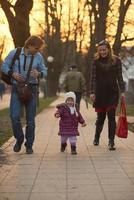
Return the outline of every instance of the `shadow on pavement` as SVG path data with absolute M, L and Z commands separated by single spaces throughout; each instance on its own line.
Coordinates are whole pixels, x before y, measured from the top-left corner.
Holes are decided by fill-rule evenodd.
M 0 168 L 1 166 L 7 164 L 5 165 L 10 165 L 11 163 L 8 158 L 8 156 L 5 152 L 4 154 L 4 150 L 0 149 Z

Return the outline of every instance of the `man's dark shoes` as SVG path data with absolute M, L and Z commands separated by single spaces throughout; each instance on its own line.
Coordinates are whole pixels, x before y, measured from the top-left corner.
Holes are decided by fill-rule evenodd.
M 112 151 L 116 150 L 116 146 L 115 148 L 114 144 L 110 144 L 111 143 L 109 143 L 108 147 L 109 145 L 109 150 Z
M 19 138 L 20 139 L 16 141 L 16 143 L 13 148 L 14 152 L 19 152 L 21 150 L 21 146 L 22 146 L 24 140 L 24 136 L 22 136 Z
M 26 144 L 24 144 L 26 148 L 26 154 L 33 154 L 33 150 L 31 146 L 28 146 L 26 142 L 24 143 Z
M 15 153 L 16 152 L 19 152 L 21 149 L 22 143 L 16 142 L 16 144 L 15 144 L 13 149 Z
M 33 154 L 33 149 L 31 148 L 26 148 L 26 153 L 29 154 Z

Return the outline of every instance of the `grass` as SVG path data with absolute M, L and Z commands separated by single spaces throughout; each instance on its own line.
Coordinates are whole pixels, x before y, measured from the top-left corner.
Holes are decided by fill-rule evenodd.
M 134 133 L 134 123 L 128 123 L 128 129 L 132 132 Z
M 9 116 L 9 109 L 4 109 L 0 111 L 0 146 L 12 136 L 11 124 Z
M 56 98 L 57 97 L 46 97 L 48 98 L 43 99 L 45 98 L 40 98 L 39 102 L 39 106 L 37 108 L 37 114 L 41 112 L 43 109 L 48 107 Z
M 0 146 L 6 142 L 13 134 L 11 126 L 11 123 L 9 115 L 9 108 L 5 108 L 7 109 L 0 110 Z M 48 107 L 49 107 L 50 103 L 51 103 L 57 98 L 55 97 L 46 97 L 48 98 L 43 99 L 45 98 L 40 98 L 39 101 L 39 106 L 37 108 L 37 114 L 38 114 L 44 109 Z M 22 123 L 24 126 L 25 122 L 25 118 L 22 118 Z
M 127 116 L 133 116 L 134 118 L 134 105 L 127 105 Z M 128 123 L 128 129 L 132 132 L 134 132 L 134 122 L 132 123 Z
M 128 116 L 134 116 L 134 105 L 130 104 L 132 105 L 126 105 L 127 115 Z

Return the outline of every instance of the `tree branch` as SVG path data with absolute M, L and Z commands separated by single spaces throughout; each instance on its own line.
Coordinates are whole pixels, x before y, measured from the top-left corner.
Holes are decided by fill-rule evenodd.
M 126 35 L 125 39 L 121 40 L 121 43 L 123 43 L 127 41 L 133 41 L 134 39 L 134 37 L 130 38 L 129 39 Z

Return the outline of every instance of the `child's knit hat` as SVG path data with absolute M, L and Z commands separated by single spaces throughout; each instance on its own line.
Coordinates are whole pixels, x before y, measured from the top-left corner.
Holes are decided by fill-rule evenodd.
M 65 103 L 68 98 L 72 98 L 74 101 L 74 105 L 76 102 L 76 97 L 75 93 L 70 91 L 71 92 L 67 92 L 65 95 Z M 70 109 L 70 113 L 73 115 L 75 113 L 77 117 L 78 115 L 78 113 L 77 113 L 75 105 L 73 107 L 69 107 Z
M 69 98 L 73 98 L 75 104 L 76 102 L 76 97 L 75 93 L 70 91 L 69 93 L 68 91 L 65 95 L 65 101 Z

